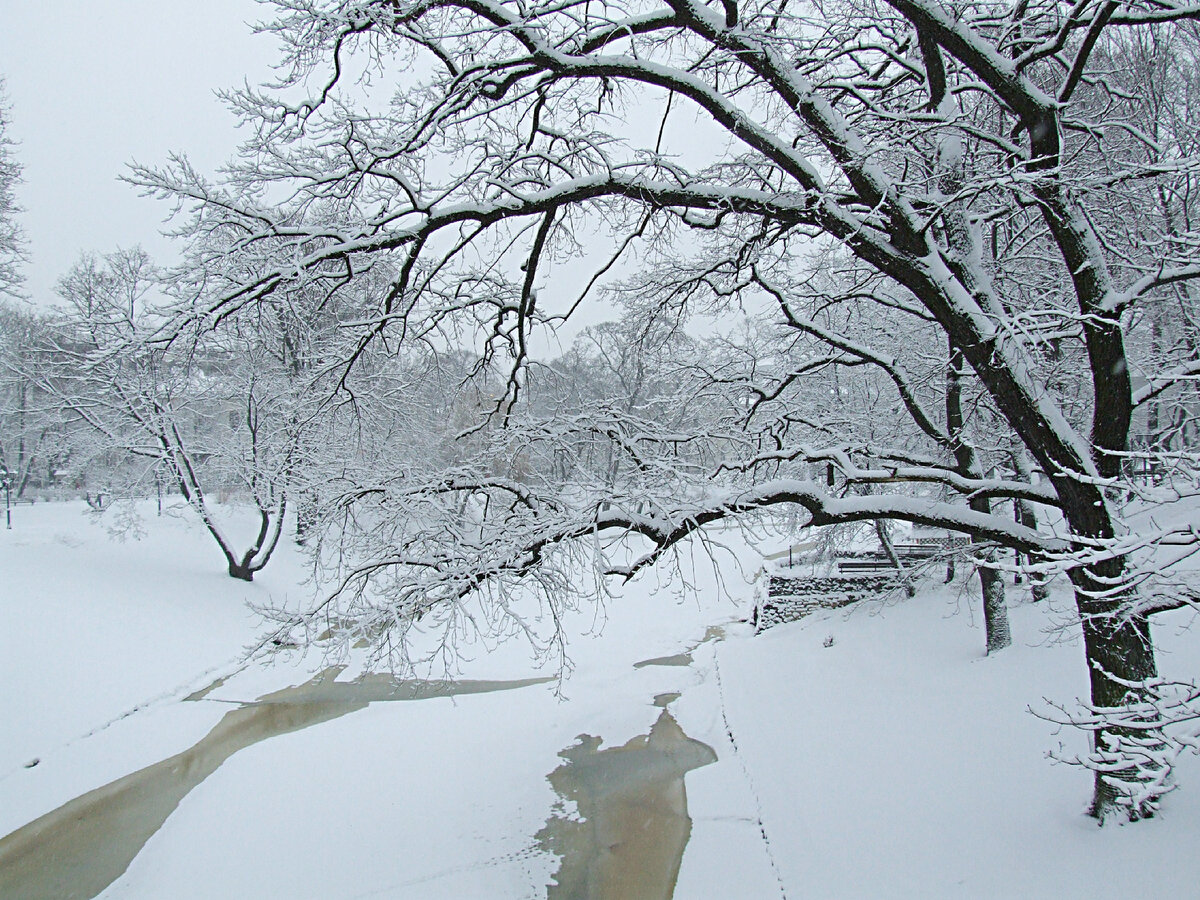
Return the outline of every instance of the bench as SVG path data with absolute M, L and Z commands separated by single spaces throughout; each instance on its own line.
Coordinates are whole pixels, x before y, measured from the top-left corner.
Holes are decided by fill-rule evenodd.
M 924 544 L 898 544 L 893 547 L 900 558 L 927 559 L 940 555 L 948 549 L 945 545 Z
M 854 571 L 867 571 L 894 570 L 895 567 L 891 561 L 886 559 L 850 559 L 848 560 L 841 560 L 837 563 L 839 571 L 845 572 Z

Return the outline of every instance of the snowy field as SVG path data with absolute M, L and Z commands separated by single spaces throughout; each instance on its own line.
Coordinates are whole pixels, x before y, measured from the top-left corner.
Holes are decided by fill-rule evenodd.
M 613 748 L 649 732 L 667 705 L 685 734 L 711 748 L 718 760 L 686 774 L 686 809 L 692 821 L 674 895 L 679 898 L 1195 896 L 1200 877 L 1200 765 L 1185 759 L 1178 789 L 1153 821 L 1100 829 L 1084 815 L 1090 777 L 1044 758 L 1052 748 L 1082 749 L 1082 742 L 1026 712 L 1046 697 L 1068 703 L 1086 691 L 1082 652 L 1071 633 L 1059 634 L 1052 603 L 1012 608 L 1014 647 L 986 659 L 973 587 L 925 585 L 915 599 L 822 614 L 754 636 L 739 620 L 750 610 L 760 559 L 746 547 L 720 561 L 720 577 L 699 559 L 685 582 L 648 574 L 597 610 L 580 611 L 566 620 L 573 668 L 569 678 L 477 693 L 329 706 L 313 720 L 284 723 L 273 736 L 236 741 L 215 756 L 178 756 L 197 768 L 195 783 L 177 802 L 160 800 L 165 823 L 154 829 L 122 875 L 99 895 L 108 898 L 543 898 L 561 863 L 542 836 L 549 820 L 579 815 L 549 780 L 584 734 Z M 317 678 L 327 664 L 316 652 L 243 668 L 238 661 L 262 628 L 247 604 L 305 597 L 303 561 L 287 545 L 252 585 L 226 578 L 217 549 L 193 522 L 145 511 L 146 537 L 115 542 L 80 503 L 17 507 L 12 531 L 0 531 L 0 835 L 7 835 L 81 795 L 197 746 L 238 704 Z M 461 678 L 505 681 L 552 676 L 514 642 L 462 662 Z M 1165 676 L 1200 674 L 1200 632 L 1174 613 L 1156 625 Z M 58 856 L 37 865 L 83 870 L 109 851 L 93 841 L 72 860 Z M 0 847 L 0 889 L 20 864 Z

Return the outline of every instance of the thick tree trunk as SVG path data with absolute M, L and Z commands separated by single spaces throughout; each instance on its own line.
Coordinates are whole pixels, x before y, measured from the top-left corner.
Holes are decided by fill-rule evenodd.
M 1130 616 L 1127 607 L 1132 589 L 1120 589 L 1128 577 L 1126 560 L 1116 557 L 1091 567 L 1080 567 L 1071 573 L 1084 639 L 1085 655 L 1088 663 L 1092 706 L 1098 709 L 1121 707 L 1137 692 L 1128 685 L 1156 678 L 1158 673 L 1149 622 L 1144 616 Z M 1134 807 L 1121 802 L 1122 793 L 1111 781 L 1137 782 L 1139 776 L 1132 769 L 1127 773 L 1095 774 L 1094 792 L 1089 814 L 1103 822 L 1110 817 L 1135 820 L 1152 815 L 1152 808 L 1145 805 Z M 1064 502 L 1064 512 L 1075 533 L 1100 538 L 1112 537 L 1113 529 L 1108 510 L 1101 500 L 1093 499 L 1083 505 L 1073 496 Z M 1114 728 L 1095 732 L 1093 749 L 1105 749 L 1105 735 L 1121 736 L 1122 730 Z M 1084 486 L 1078 493 L 1086 497 L 1090 494 Z
M 986 651 L 989 655 L 1011 645 L 1011 633 L 1008 620 L 1003 576 L 996 569 L 986 566 L 979 566 L 978 571 L 981 584 L 986 638 Z
M 1125 620 L 1113 610 L 1107 613 L 1092 612 L 1086 615 L 1083 622 L 1084 641 L 1089 668 L 1092 706 L 1100 708 L 1122 706 L 1134 691 L 1111 676 L 1116 676 L 1126 682 L 1139 682 L 1157 677 L 1157 668 L 1148 621 L 1142 617 Z M 1128 802 L 1122 803 L 1122 792 L 1109 779 L 1122 779 L 1122 774 L 1106 775 L 1096 771 L 1093 798 L 1088 813 L 1102 822 L 1113 816 L 1135 820 L 1153 815 L 1149 806 L 1131 807 Z M 1120 735 L 1121 729 L 1096 732 L 1094 749 L 1101 748 L 1106 734 Z M 1078 597 L 1079 608 L 1095 608 L 1086 597 Z M 1132 770 L 1124 780 L 1136 780 L 1137 774 Z

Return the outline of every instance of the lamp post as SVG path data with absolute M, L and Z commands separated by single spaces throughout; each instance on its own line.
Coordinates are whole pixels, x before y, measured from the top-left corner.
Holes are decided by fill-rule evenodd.
M 9 531 L 12 527 L 11 510 L 11 493 L 12 475 L 5 469 L 0 469 L 0 483 L 3 487 L 5 495 L 6 517 L 6 526 Z

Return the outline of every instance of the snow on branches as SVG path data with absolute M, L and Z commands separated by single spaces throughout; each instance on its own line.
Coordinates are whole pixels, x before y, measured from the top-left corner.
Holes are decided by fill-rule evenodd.
M 1004 632 L 999 551 L 1019 551 L 1037 572 L 1070 577 L 1092 671 L 1092 704 L 1114 708 L 1130 683 L 1157 678 L 1144 579 L 1177 566 L 1138 542 L 1163 500 L 1195 497 L 1200 458 L 1197 381 L 1200 133 L 1195 7 L 1179 2 L 844 0 L 800 8 L 784 2 L 417 0 L 280 1 L 272 31 L 286 48 L 276 88 L 228 95 L 254 133 L 239 159 L 214 183 L 182 160 L 133 170 L 129 180 L 180 205 L 179 232 L 191 240 L 174 327 L 227 328 L 298 293 L 315 295 L 336 317 L 335 335 L 315 361 L 336 427 L 313 461 L 329 478 L 344 588 L 397 628 L 505 579 L 563 578 L 553 549 L 613 536 L 639 545 L 599 569 L 628 572 L 714 523 L 789 507 L 814 525 L 894 518 L 963 532 L 972 538 L 998 636 Z M 624 305 L 623 332 L 562 352 L 562 331 L 606 299 Z M 419 357 L 429 371 L 458 370 L 439 400 L 421 386 L 393 395 Z M 432 422 L 431 452 L 414 459 L 401 436 L 405 420 Z M 1097 780 L 1097 816 L 1117 799 Z
M 1106 673 L 1107 677 L 1122 684 L 1127 690 L 1125 701 L 1116 706 L 1102 707 L 1082 703 L 1075 710 L 1050 702 L 1052 712 L 1035 711 L 1036 715 L 1060 725 L 1073 727 L 1089 734 L 1092 750 L 1084 756 L 1053 752 L 1049 755 L 1057 761 L 1090 769 L 1114 791 L 1116 805 L 1132 820 L 1151 815 L 1158 809 L 1162 797 L 1174 789 L 1173 771 L 1178 757 L 1186 752 L 1200 753 L 1200 689 L 1195 682 L 1182 682 L 1159 679 L 1129 682 Z

